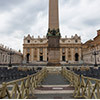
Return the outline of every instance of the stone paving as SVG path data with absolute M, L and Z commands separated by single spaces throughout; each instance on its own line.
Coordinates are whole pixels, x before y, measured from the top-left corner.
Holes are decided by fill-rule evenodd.
M 39 94 L 35 95 L 36 97 L 36 99 L 73 99 L 73 94 L 71 93 L 72 94 L 67 93 L 69 94 Z
M 53 73 L 54 74 L 48 74 L 47 76 L 44 80 L 42 84 L 43 85 L 66 85 L 70 83 L 65 79 L 64 78 L 61 74 L 57 74 Z
M 35 99 L 73 99 L 73 97 L 74 87 L 69 86 L 69 82 L 60 75 L 62 74 L 58 74 L 52 73 L 53 74 L 48 74 L 47 76 L 42 83 L 42 86 L 37 88 L 34 92 L 35 96 Z

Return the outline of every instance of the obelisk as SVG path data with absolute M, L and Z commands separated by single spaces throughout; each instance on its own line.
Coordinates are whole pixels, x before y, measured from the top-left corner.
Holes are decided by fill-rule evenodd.
M 60 42 L 59 44 L 60 38 L 59 23 L 59 13 L 58 0 L 49 0 L 49 26 L 47 35 L 48 41 L 48 64 L 46 65 L 50 65 L 53 66 L 51 65 L 55 66 L 58 65 L 56 66 L 60 65 Z
M 55 29 L 59 29 L 59 17 L 58 4 L 58 0 L 49 0 L 49 27 L 51 30 Z

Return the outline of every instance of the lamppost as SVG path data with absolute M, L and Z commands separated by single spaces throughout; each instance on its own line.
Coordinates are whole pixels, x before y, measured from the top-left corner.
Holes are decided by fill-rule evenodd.
M 98 52 L 96 52 L 96 49 L 93 53 L 95 60 L 94 68 L 95 67 L 97 67 L 98 66 L 96 56 L 97 58 Z
M 93 48 L 94 48 L 94 50 L 92 54 L 94 55 L 95 61 L 94 67 L 97 67 L 98 66 L 97 62 L 97 58 L 98 52 L 96 50 L 96 45 L 91 44 L 90 47 Z
M 11 62 L 12 58 L 12 55 L 14 55 L 14 53 L 15 52 L 11 51 L 7 54 L 10 56 L 8 67 L 12 67 L 12 60 Z

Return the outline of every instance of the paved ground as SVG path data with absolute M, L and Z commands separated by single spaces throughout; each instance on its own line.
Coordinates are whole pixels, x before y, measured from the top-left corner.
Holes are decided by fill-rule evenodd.
M 69 86 L 69 82 L 60 75 L 62 74 L 56 74 L 52 73 L 54 74 L 48 74 L 47 76 L 42 83 L 42 86 L 37 88 L 36 90 L 35 88 L 34 95 L 35 93 L 35 98 L 38 99 L 73 99 L 73 95 L 74 89 L 73 87 Z M 30 98 L 32 98 L 31 95 Z
M 46 78 L 44 80 L 42 84 L 43 85 L 66 85 L 70 83 L 66 80 L 66 78 L 65 80 L 61 74 L 56 74 L 52 73 L 54 74 L 48 74 Z
M 70 94 L 39 94 L 35 95 L 36 97 L 36 99 L 68 99 L 72 98 L 73 100 L 73 94 L 72 93 Z

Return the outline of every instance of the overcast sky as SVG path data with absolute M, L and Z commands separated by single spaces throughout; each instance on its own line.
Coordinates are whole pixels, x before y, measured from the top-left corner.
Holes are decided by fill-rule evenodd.
M 14 49 L 18 50 L 23 48 L 23 38 L 29 34 L 33 35 L 37 38 L 39 34 L 42 37 L 47 34 L 48 24 L 48 1 L 50 0 L 0 0 L 0 43 L 1 43 Z M 87 40 L 92 39 L 96 36 L 97 32 L 96 32 L 99 28 L 100 30 L 100 0 L 59 0 L 59 6 L 60 24 L 60 29 L 62 37 L 64 37 L 66 34 L 69 38 L 72 35 L 79 34 L 77 35 L 81 36 L 82 42 L 86 42 Z

